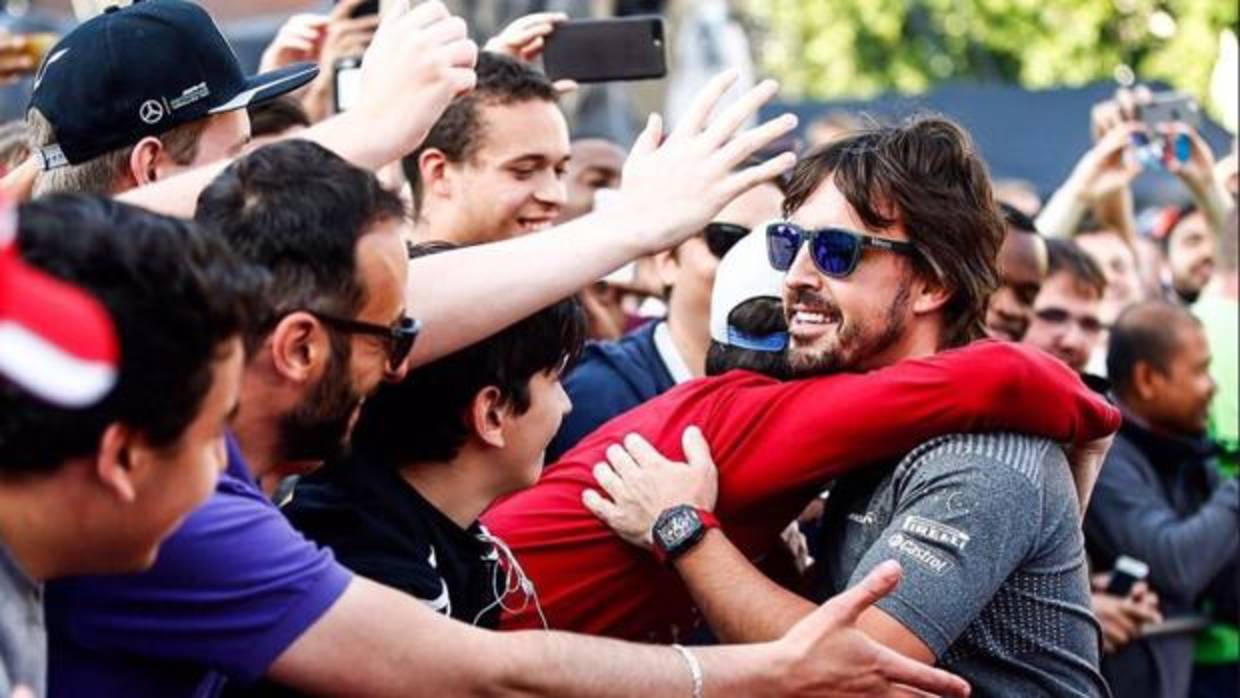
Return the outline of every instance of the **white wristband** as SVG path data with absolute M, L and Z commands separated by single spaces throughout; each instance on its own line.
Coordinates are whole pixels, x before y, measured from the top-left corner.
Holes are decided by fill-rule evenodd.
M 704 698 L 704 682 L 702 668 L 696 656 L 688 649 L 678 644 L 673 644 L 672 648 L 679 652 L 688 666 L 691 675 L 692 683 L 692 698 Z

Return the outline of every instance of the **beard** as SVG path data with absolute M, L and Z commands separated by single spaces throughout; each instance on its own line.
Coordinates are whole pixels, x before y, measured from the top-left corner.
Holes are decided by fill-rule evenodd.
M 911 280 L 905 275 L 901 280 L 895 297 L 881 317 L 846 317 L 835 302 L 823 296 L 803 290 L 798 291 L 787 305 L 803 304 L 838 320 L 835 334 L 818 338 L 819 348 L 811 346 L 799 349 L 791 345 L 787 351 L 789 367 L 794 378 L 802 378 L 857 370 L 866 360 L 883 352 L 896 343 L 903 335 L 906 329 L 905 310 L 911 296 Z
M 334 460 L 347 454 L 353 414 L 365 397 L 353 388 L 349 367 L 350 350 L 347 341 L 338 343 L 333 336 L 331 357 L 323 376 L 298 407 L 281 421 L 280 428 L 281 451 L 285 460 L 290 462 Z

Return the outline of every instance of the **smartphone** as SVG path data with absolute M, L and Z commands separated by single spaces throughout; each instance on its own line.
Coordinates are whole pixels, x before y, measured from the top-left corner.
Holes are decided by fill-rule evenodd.
M 360 92 L 361 64 L 361 57 L 340 58 L 335 62 L 333 68 L 333 100 L 335 112 L 340 113 L 349 109 L 355 102 Z
M 1192 96 L 1179 92 L 1165 92 L 1152 95 L 1148 103 L 1138 105 L 1137 112 L 1139 118 L 1151 132 L 1157 132 L 1159 128 L 1165 124 L 1177 122 L 1186 124 L 1195 129 L 1199 128 L 1201 119 L 1200 108 L 1197 102 Z
M 632 17 L 567 21 L 556 26 L 555 30 L 546 38 L 543 58 L 545 73 L 551 80 L 569 79 L 582 83 L 652 79 L 665 77 L 667 71 L 663 20 L 656 16 Z
M 1105 590 L 1107 594 L 1122 597 L 1127 597 L 1138 582 L 1145 580 L 1148 575 L 1149 569 L 1147 564 L 1137 559 L 1126 556 L 1120 556 L 1115 564 L 1110 581 Z

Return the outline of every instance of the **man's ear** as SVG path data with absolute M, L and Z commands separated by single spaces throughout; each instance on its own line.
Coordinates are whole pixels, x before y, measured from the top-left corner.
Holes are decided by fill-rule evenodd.
M 130 151 L 127 174 L 136 186 L 140 187 L 155 182 L 160 178 L 158 169 L 165 151 L 163 143 L 157 137 L 149 136 L 139 141 Z
M 1131 385 L 1133 393 L 1144 402 L 1150 402 L 1156 399 L 1162 390 L 1162 385 L 1165 380 L 1163 373 L 1147 361 L 1138 360 L 1132 368 L 1132 378 Z
M 954 289 L 948 287 L 942 282 L 936 278 L 927 278 L 922 274 L 914 273 L 911 290 L 913 294 L 912 299 L 913 303 L 912 307 L 915 314 L 929 314 L 941 310 L 950 300 L 954 293 Z
M 330 340 L 323 325 L 310 312 L 292 312 L 280 319 L 268 339 L 273 367 L 279 375 L 293 382 L 302 383 L 314 379 L 324 371 L 330 357 Z
M 487 386 L 478 392 L 471 403 L 469 416 L 473 433 L 484 443 L 494 448 L 502 448 L 507 444 L 504 431 L 508 414 L 508 406 L 502 398 L 500 391 L 496 386 Z
M 453 184 L 449 175 L 448 169 L 449 163 L 445 154 L 437 148 L 427 148 L 418 156 L 418 164 L 424 196 L 429 193 L 442 198 L 451 197 Z
M 134 452 L 138 441 L 137 436 L 133 430 L 119 423 L 113 423 L 107 426 L 100 440 L 94 463 L 94 472 L 100 483 L 125 503 L 132 503 L 136 497 L 135 474 L 138 458 Z
M 680 266 L 676 247 L 656 253 L 651 256 L 651 263 L 661 287 L 666 290 L 674 286 L 676 282 Z

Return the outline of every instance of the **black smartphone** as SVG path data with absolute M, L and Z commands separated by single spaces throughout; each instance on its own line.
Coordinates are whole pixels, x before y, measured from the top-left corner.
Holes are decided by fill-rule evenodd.
M 651 79 L 664 77 L 667 72 L 663 20 L 656 16 L 631 17 L 589 20 L 573 20 L 562 23 L 546 38 L 543 58 L 545 73 L 551 80 L 569 79 L 582 83 Z
M 1128 597 L 1137 582 L 1145 580 L 1149 572 L 1148 565 L 1142 561 L 1126 556 L 1120 556 L 1115 564 L 1110 581 L 1105 590 L 1107 594 L 1122 597 Z

